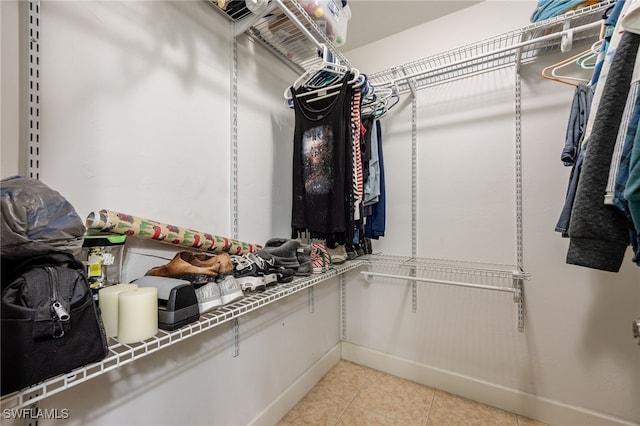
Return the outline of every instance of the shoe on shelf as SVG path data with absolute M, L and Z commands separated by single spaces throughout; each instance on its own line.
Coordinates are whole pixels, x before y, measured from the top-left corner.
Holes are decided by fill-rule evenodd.
M 234 265 L 234 270 L 233 274 L 243 291 L 264 291 L 269 286 L 277 284 L 277 275 L 268 271 L 265 260 L 253 253 L 249 253 L 241 256 L 232 256 L 232 261 Z
M 301 244 L 298 240 L 287 240 L 277 246 L 266 246 L 254 253 L 266 260 L 274 260 L 274 266 L 281 266 L 287 268 L 297 268 L 299 264 L 296 254 Z M 269 240 L 268 243 L 273 240 Z
M 347 252 L 344 245 L 336 244 L 334 248 L 327 246 L 326 249 L 329 254 L 331 263 L 334 264 L 340 264 L 345 262 L 348 258 Z
M 244 296 L 242 289 L 235 279 L 233 275 L 225 275 L 223 279 L 218 283 L 221 295 L 221 300 L 223 305 L 236 301 Z
M 372 254 L 372 242 L 370 238 L 364 238 L 364 248 L 365 254 Z
M 182 252 L 187 254 L 183 255 L 183 259 L 195 266 L 202 267 L 215 267 L 217 264 L 219 269 L 218 274 L 230 274 L 233 270 L 233 265 L 229 253 L 223 253 L 215 255 L 199 252 Z
M 347 258 L 348 260 L 352 260 L 356 258 L 358 255 L 354 246 L 355 245 L 349 244 L 345 244 L 345 249 L 347 253 Z
M 310 254 L 302 252 L 298 253 L 297 257 L 299 261 L 300 266 L 294 270 L 296 276 L 308 276 L 312 274 L 313 270 L 311 261 Z
M 198 266 L 188 262 L 193 259 L 193 253 L 185 251 L 177 252 L 171 261 L 167 264 L 155 267 L 147 271 L 145 275 L 178 278 L 184 279 L 196 284 L 205 284 L 215 278 L 220 273 L 221 265 L 225 270 L 229 267 L 222 262 L 212 262 L 207 266 Z
M 257 269 L 257 273 L 265 278 L 265 286 L 267 287 L 272 286 L 277 284 L 277 275 L 275 271 L 276 267 L 274 265 L 275 260 L 271 259 L 267 260 L 263 258 L 258 254 L 254 253 L 249 253 L 245 255 L 250 261 L 254 263 Z
M 281 246 L 285 243 L 292 240 L 288 238 L 271 238 L 265 243 L 264 247 L 277 247 Z
M 292 282 L 294 278 L 295 272 L 293 269 L 289 268 L 279 267 L 275 267 L 274 272 L 276 275 L 278 284 L 279 283 L 288 283 Z
M 310 256 L 312 267 L 312 272 L 315 274 L 323 273 L 328 271 L 331 262 L 330 260 L 330 256 L 324 244 L 320 243 L 312 243 Z
M 297 268 L 292 268 L 296 276 L 308 276 L 312 274 L 313 270 L 310 256 L 311 252 L 311 245 L 302 244 L 297 250 L 296 255 L 299 265 Z
M 198 302 L 199 310 L 201 314 L 208 312 L 218 307 L 223 305 L 221 292 L 219 285 L 215 281 L 211 281 L 206 284 L 196 288 L 195 291 L 196 297 Z
M 275 265 L 275 258 L 265 259 L 258 253 L 252 253 L 247 255 L 258 267 L 259 270 L 265 277 L 267 279 L 265 283 L 267 287 L 281 283 L 287 283 L 293 281 L 294 270 L 286 267 Z M 269 277 L 273 275 L 275 279 Z

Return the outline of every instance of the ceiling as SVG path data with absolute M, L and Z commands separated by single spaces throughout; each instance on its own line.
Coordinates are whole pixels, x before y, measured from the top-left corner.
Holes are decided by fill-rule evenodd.
M 349 0 L 348 4 L 352 13 L 352 17 L 348 24 L 347 41 L 339 50 L 347 51 L 381 39 L 391 35 L 430 21 L 481 2 L 483 0 L 478 1 L 450 0 L 446 1 L 438 0 Z

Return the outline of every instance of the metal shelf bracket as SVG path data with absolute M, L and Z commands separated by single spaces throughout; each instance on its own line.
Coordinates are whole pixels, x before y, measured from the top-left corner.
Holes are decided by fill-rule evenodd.
M 308 305 L 309 313 L 314 313 L 314 287 L 309 287 L 308 290 Z
M 525 279 L 529 279 L 529 275 L 518 271 L 514 271 L 513 276 L 513 286 L 514 290 L 513 295 L 513 300 L 517 305 L 517 326 L 519 332 L 524 332 L 524 295 L 523 282 Z
M 233 319 L 232 330 L 232 337 L 233 347 L 232 356 L 236 358 L 239 354 L 239 323 L 238 318 Z

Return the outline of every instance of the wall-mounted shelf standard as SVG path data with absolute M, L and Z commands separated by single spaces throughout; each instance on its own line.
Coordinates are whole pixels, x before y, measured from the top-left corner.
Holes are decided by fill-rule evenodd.
M 565 51 L 576 45 L 596 38 L 600 31 L 603 12 L 616 0 L 605 0 L 595 5 L 587 7 L 474 43 L 368 75 L 370 81 L 376 86 L 396 85 L 399 93 L 408 93 L 415 89 L 419 89 L 500 68 L 529 62 L 541 55 L 561 49 Z
M 376 277 L 403 280 L 413 283 L 420 282 L 447 285 L 502 292 L 507 292 L 513 294 L 513 300 L 518 306 L 517 326 L 519 330 L 523 332 L 524 324 L 523 302 L 524 304 L 523 281 L 529 279 L 530 275 L 516 266 L 440 259 L 375 255 L 368 258 L 368 269 L 360 273 L 369 279 Z M 417 310 L 417 291 L 412 291 L 412 306 Z
M 340 265 L 336 265 L 326 273 L 295 279 L 292 283 L 281 284 L 261 293 L 249 294 L 238 301 L 204 314 L 197 321 L 170 332 L 161 330 L 153 337 L 144 341 L 132 344 L 125 344 L 118 342 L 114 339 L 109 347 L 109 353 L 104 360 L 74 370 L 64 375 L 57 376 L 18 392 L 3 396 L 0 403 L 3 409 L 15 409 L 26 408 L 43 399 L 102 375 L 150 354 L 228 322 L 233 321 L 244 315 L 297 293 L 305 289 L 312 289 L 315 285 L 341 275 L 349 271 L 363 266 L 366 262 L 359 260 L 354 260 Z M 235 351 L 237 354 L 237 327 L 233 327 Z M 310 312 L 313 312 L 313 292 L 309 292 L 310 304 Z

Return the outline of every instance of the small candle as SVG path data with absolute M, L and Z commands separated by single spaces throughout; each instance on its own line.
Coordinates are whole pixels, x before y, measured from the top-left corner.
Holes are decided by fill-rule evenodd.
M 155 335 L 158 331 L 158 311 L 157 288 L 153 287 L 145 287 L 124 291 L 118 294 L 118 340 L 122 343 L 132 343 L 142 341 Z
M 101 313 L 102 320 L 104 325 L 107 338 L 116 337 L 118 330 L 118 293 L 128 290 L 131 290 L 139 286 L 136 284 L 117 284 L 100 289 L 98 295 L 98 301 Z

